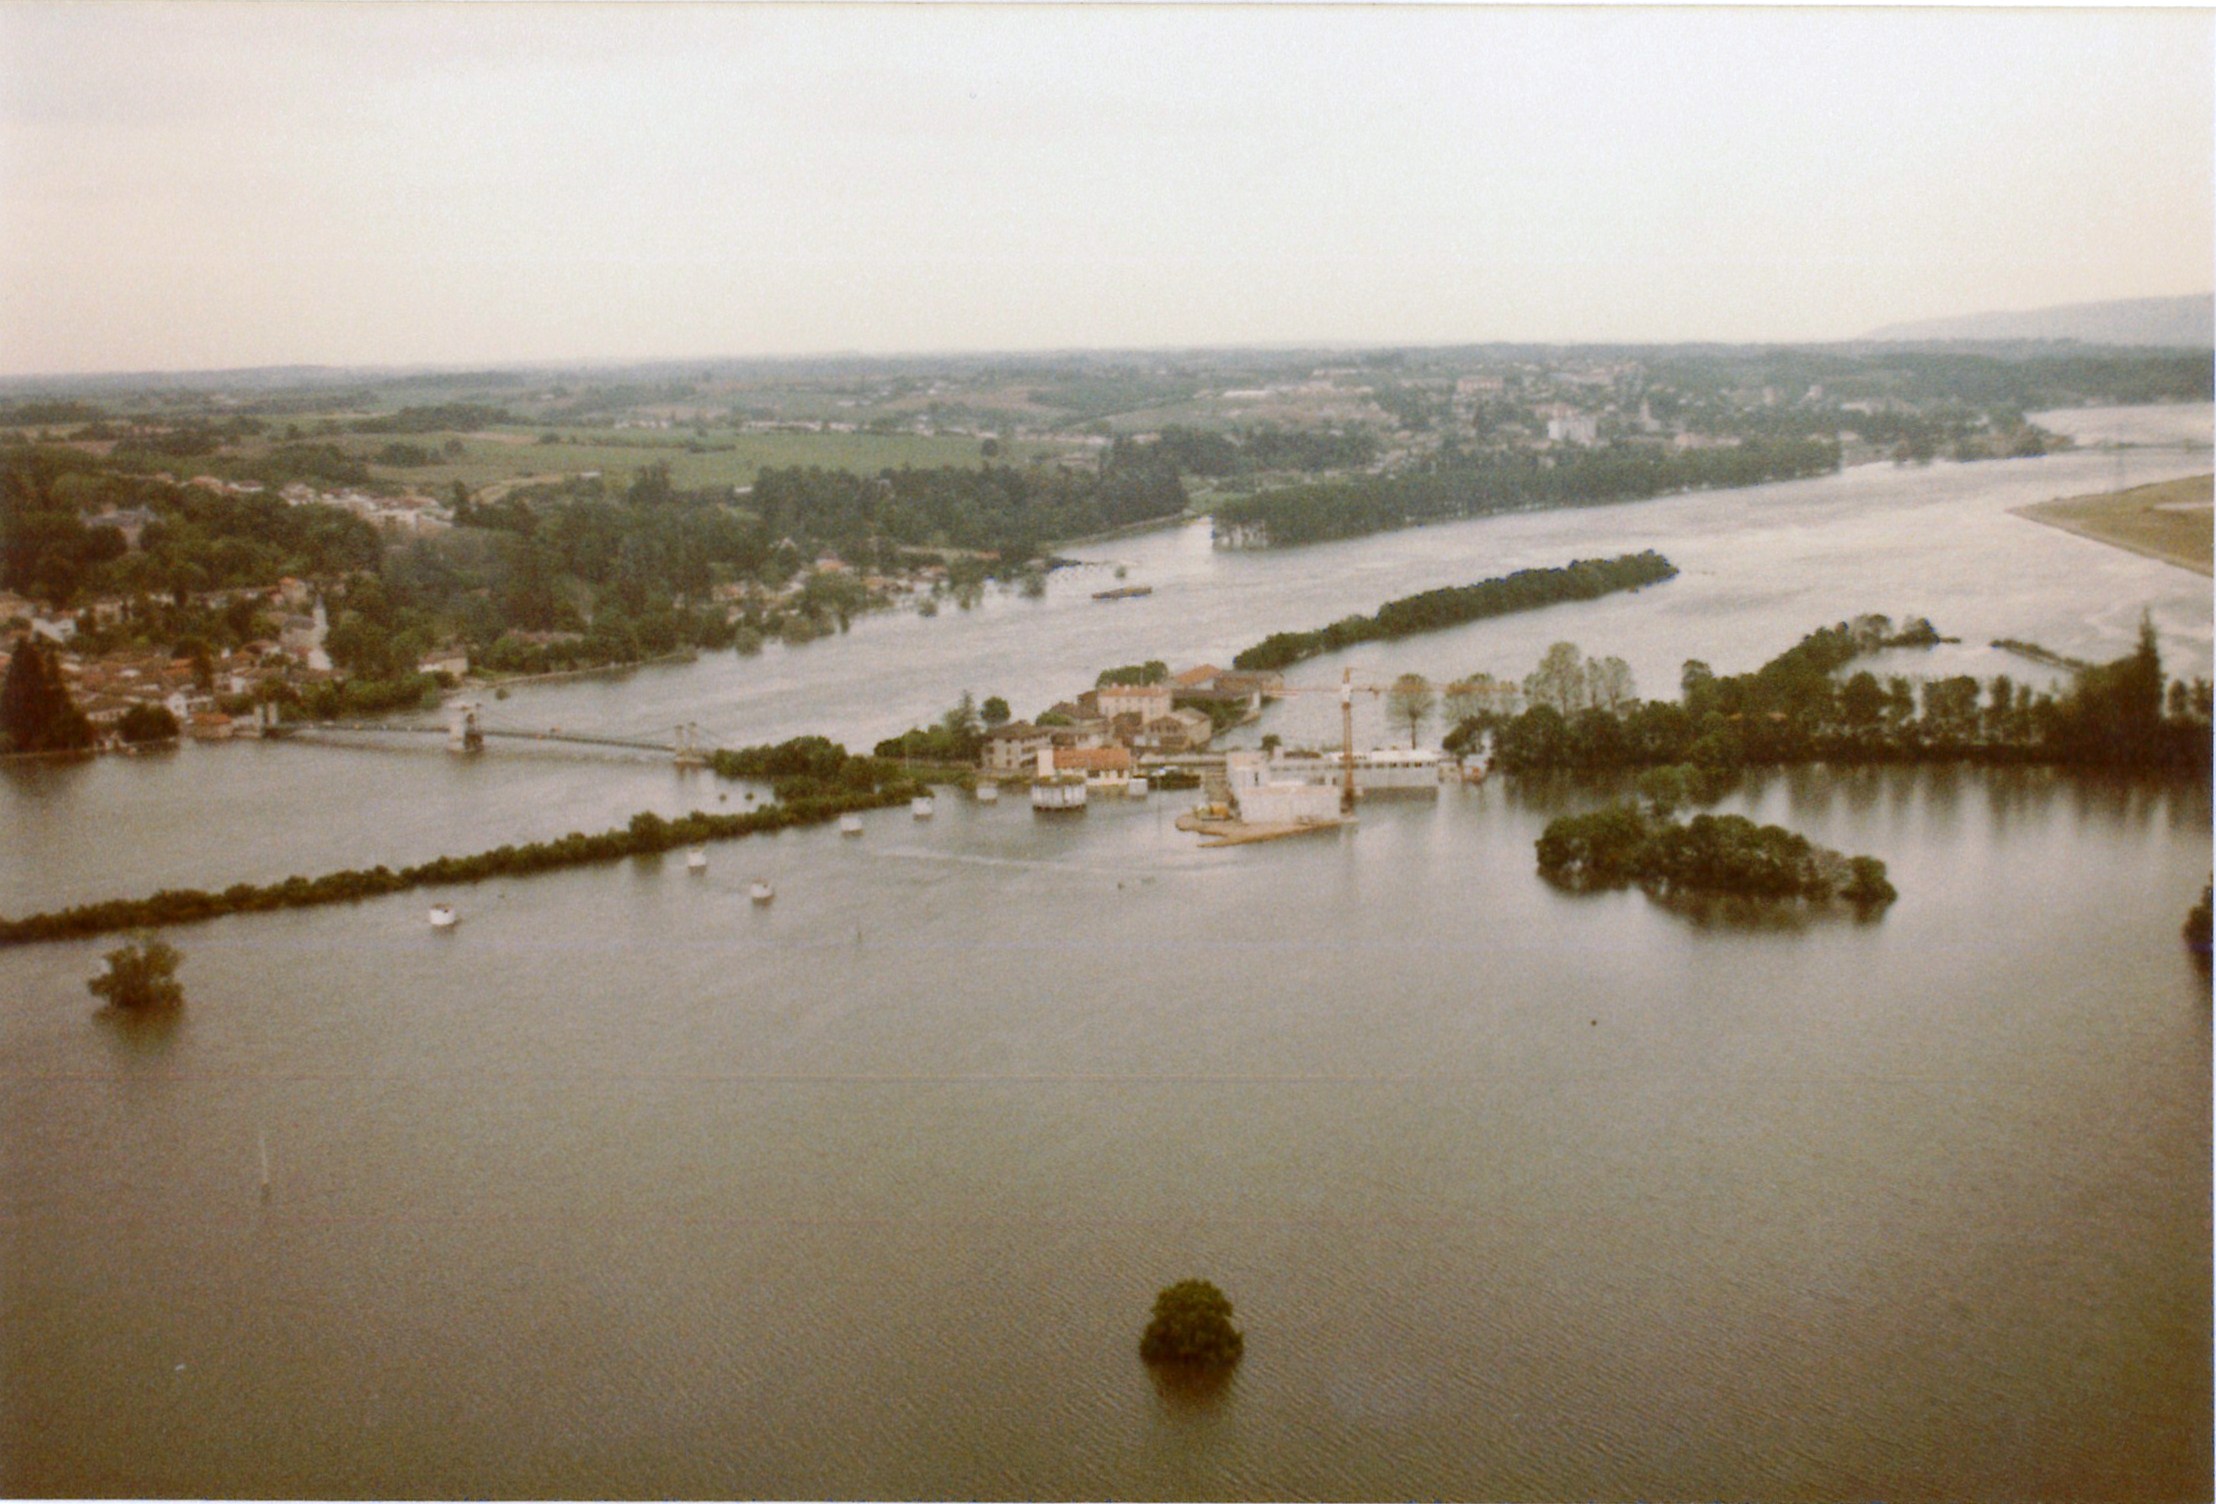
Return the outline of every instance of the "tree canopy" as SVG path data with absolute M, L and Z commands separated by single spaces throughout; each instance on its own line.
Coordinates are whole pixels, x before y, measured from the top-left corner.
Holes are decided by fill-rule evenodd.
M 183 1000 L 183 988 L 174 976 L 182 957 L 176 949 L 157 937 L 144 936 L 106 953 L 107 971 L 87 981 L 87 990 L 119 1009 L 135 1011 L 177 1007 Z
M 1611 559 L 1581 559 L 1564 566 L 1526 569 L 1463 586 L 1445 587 L 1386 602 L 1374 616 L 1353 615 L 1320 629 L 1277 633 L 1240 652 L 1233 660 L 1235 670 L 1278 671 L 1304 659 L 1373 640 L 1398 638 L 1570 600 L 1583 600 L 1668 580 L 1679 571 L 1660 553 L 1650 550 Z
M 1155 1299 L 1152 1317 L 1141 1342 L 1141 1357 L 1149 1363 L 1175 1363 L 1199 1367 L 1224 1368 L 1237 1364 L 1243 1353 L 1243 1335 L 1232 1323 L 1233 1305 L 1218 1287 L 1208 1281 L 1188 1278 L 1162 1289 Z
M 8 750 L 19 752 L 67 751 L 88 747 L 93 739 L 90 724 L 73 701 L 49 651 L 33 637 L 26 635 L 15 644 L 4 681 L 0 681 L 0 739 Z

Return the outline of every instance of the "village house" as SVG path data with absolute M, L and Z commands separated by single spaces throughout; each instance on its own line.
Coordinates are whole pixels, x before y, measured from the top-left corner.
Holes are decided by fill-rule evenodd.
M 1122 793 L 1128 791 L 1135 765 L 1131 750 L 1121 746 L 1087 748 L 1056 748 L 1052 755 L 1052 770 L 1057 773 L 1077 772 L 1083 774 L 1089 791 L 1099 793 Z
M 1213 737 L 1213 720 L 1205 712 L 1184 709 L 1147 721 L 1130 734 L 1126 743 L 1134 750 L 1145 755 L 1176 756 L 1205 748 Z
M 92 693 L 75 695 L 77 705 L 101 740 L 111 739 L 116 733 L 121 720 L 136 702 L 113 694 Z
M 1111 685 L 1102 687 L 1094 693 L 1100 714 L 1112 720 L 1122 715 L 1137 714 L 1144 723 L 1169 715 L 1172 709 L 1173 691 L 1168 684 L 1149 685 Z
M 305 659 L 318 644 L 318 628 L 313 616 L 294 615 L 286 618 L 282 624 L 280 638 L 281 645 L 286 654 Z
M 1077 700 L 1058 702 L 1042 715 L 1042 726 L 1052 732 L 1055 747 L 1082 747 L 1106 745 L 1110 739 L 1110 726 L 1089 702 L 1090 692 Z M 1055 717 L 1054 723 L 1046 723 L 1047 716 Z
M 1247 714 L 1259 712 L 1267 695 L 1283 690 L 1283 675 L 1272 672 L 1223 671 L 1211 665 L 1203 665 L 1176 676 L 1172 679 L 1173 703 L 1177 706 L 1232 706 Z
M 996 728 L 986 734 L 981 766 L 987 771 L 998 774 L 1020 774 L 1035 764 L 1039 751 L 1055 746 L 1053 731 L 1024 721 L 1014 721 Z
M 143 528 L 157 520 L 156 514 L 143 506 L 124 509 L 111 508 L 84 520 L 84 525 L 89 528 L 111 528 L 120 533 L 127 548 L 137 548 Z

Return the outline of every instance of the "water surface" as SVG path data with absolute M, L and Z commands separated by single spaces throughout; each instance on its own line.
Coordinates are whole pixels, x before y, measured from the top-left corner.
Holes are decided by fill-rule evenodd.
M 1211 852 L 1170 828 L 1179 799 L 1102 806 L 1063 822 L 945 797 L 931 822 L 879 811 L 859 839 L 817 829 L 716 845 L 704 876 L 676 856 L 179 929 L 190 1003 L 170 1029 L 117 1027 L 82 990 L 107 941 L 0 950 L 0 1487 L 11 1494 L 379 1496 L 2207 1498 L 2210 1488 L 2210 1004 L 2176 930 L 2211 866 L 2207 791 L 2016 770 L 1884 769 L 1760 777 L 1729 806 L 1886 861 L 1903 898 L 1876 923 L 1791 909 L 1671 911 L 1636 894 L 1562 895 L 1532 873 L 1538 829 L 1597 789 L 1501 784 L 1368 807 L 1352 832 Z M 1847 475 L 1792 488 L 1456 525 L 1284 555 L 1216 555 L 1191 529 L 1120 545 L 1165 583 L 1147 602 L 993 600 L 970 616 L 873 621 L 810 649 L 517 694 L 502 712 L 633 730 L 684 717 L 748 739 L 819 727 L 857 742 L 973 688 L 1060 693 L 1100 661 L 1181 655 L 1502 568 L 1657 544 L 1688 569 L 1667 587 L 1347 655 L 1362 671 L 1526 668 L 1558 636 L 1629 657 L 1650 691 L 1687 655 L 1747 668 L 1813 625 L 1859 609 L 1922 610 L 1962 634 L 2025 635 L 2086 657 L 2121 651 L 2146 606 L 2184 664 L 2208 651 L 2206 581 L 2011 518 L 2005 505 L 2071 491 L 2112 461 L 2094 457 Z M 225 746 L 7 775 L 0 908 L 406 859 L 743 800 L 746 790 L 644 761 L 291 746 Z M 1248 1358 L 1214 1395 L 1159 1386 L 1135 1357 L 1153 1291 L 1197 1273 L 1237 1302 Z M 465 915 L 450 935 L 423 922 L 439 896 Z

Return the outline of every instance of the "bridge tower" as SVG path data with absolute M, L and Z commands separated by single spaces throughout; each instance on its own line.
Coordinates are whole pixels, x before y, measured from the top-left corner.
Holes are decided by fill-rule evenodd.
M 484 735 L 477 717 L 482 704 L 475 701 L 455 701 L 449 707 L 448 751 L 459 753 L 472 753 L 483 751 Z
M 705 766 L 709 761 L 697 723 L 682 723 L 675 728 L 674 760 L 676 765 L 681 768 Z

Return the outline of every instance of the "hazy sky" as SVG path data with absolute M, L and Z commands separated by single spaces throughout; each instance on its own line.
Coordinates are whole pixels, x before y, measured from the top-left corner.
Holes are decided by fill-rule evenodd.
M 1891 320 L 2205 290 L 2211 286 L 2212 19 L 2201 11 L 1616 10 L 1389 8 L 0 3 L 0 369 L 11 373 L 239 366 L 1239 343 L 1842 338 Z

